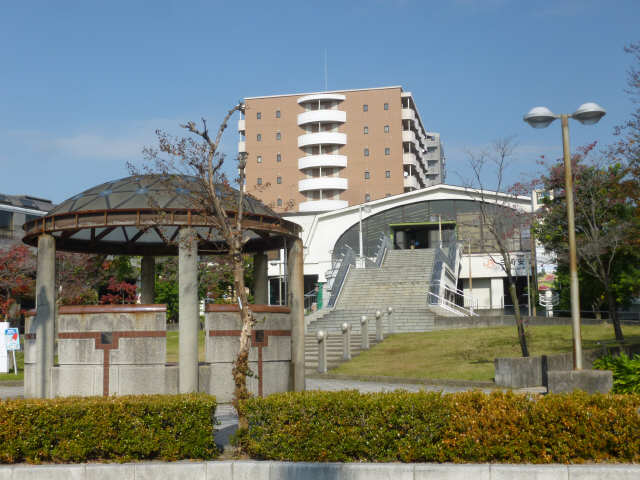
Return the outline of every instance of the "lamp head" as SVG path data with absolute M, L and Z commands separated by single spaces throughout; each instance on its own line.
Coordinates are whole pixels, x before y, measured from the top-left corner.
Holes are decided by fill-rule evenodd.
M 318 341 L 323 341 L 325 337 L 325 332 L 322 330 L 318 330 L 316 336 Z
M 606 111 L 604 108 L 593 102 L 589 102 L 581 105 L 571 117 L 581 122 L 582 124 L 589 125 L 597 123 L 606 113 Z
M 531 109 L 522 119 L 534 128 L 545 128 L 551 124 L 557 117 L 547 107 L 539 106 Z
M 349 328 L 349 324 L 347 322 L 343 322 L 341 326 L 342 332 L 345 333 L 347 332 Z
M 363 324 L 367 321 L 367 317 L 366 315 L 362 315 L 360 319 L 361 324 Z

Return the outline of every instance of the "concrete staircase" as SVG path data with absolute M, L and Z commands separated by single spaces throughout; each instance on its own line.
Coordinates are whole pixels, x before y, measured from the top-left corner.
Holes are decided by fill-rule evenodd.
M 353 333 L 360 333 L 360 318 L 364 313 L 369 319 L 369 333 L 375 332 L 375 311 L 380 310 L 384 315 L 385 333 L 389 333 L 389 318 L 386 312 L 389 306 L 393 307 L 393 321 L 396 332 L 430 331 L 433 327 L 434 314 L 427 305 L 427 296 L 433 266 L 434 250 L 428 249 L 416 250 L 391 250 L 387 252 L 382 268 L 357 269 L 353 268 L 349 271 L 335 309 L 320 316 L 308 324 L 307 329 L 308 333 L 314 333 L 321 329 L 339 335 L 342 323 L 346 322 L 351 324 Z
M 343 359 L 342 334 L 329 334 L 324 341 L 327 342 L 327 363 L 328 369 L 334 368 L 344 361 Z M 318 361 L 318 343 L 315 334 L 309 334 L 305 336 L 305 370 L 307 374 L 313 374 L 317 373 Z M 352 357 L 357 356 L 361 351 L 361 336 L 352 334 L 350 348 Z M 375 333 L 369 335 L 369 341 L 371 347 L 376 344 Z

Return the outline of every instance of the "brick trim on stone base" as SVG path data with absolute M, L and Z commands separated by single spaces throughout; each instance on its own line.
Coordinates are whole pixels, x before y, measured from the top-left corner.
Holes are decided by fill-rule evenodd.
M 252 330 L 251 335 L 251 347 L 258 347 L 258 396 L 263 397 L 263 363 L 262 348 L 268 346 L 268 340 L 270 336 L 291 336 L 291 331 L 287 330 Z M 209 330 L 208 334 L 210 337 L 221 336 L 235 336 L 240 337 L 241 333 L 241 330 Z M 257 337 L 263 337 L 260 339 Z
M 109 351 L 114 350 L 119 348 L 119 338 L 149 338 L 166 337 L 166 331 L 162 330 L 153 331 L 149 330 L 139 330 L 137 331 L 123 331 L 101 332 L 58 332 L 58 339 L 93 339 L 95 343 L 95 350 L 103 350 L 103 396 L 109 396 L 109 372 L 110 364 Z

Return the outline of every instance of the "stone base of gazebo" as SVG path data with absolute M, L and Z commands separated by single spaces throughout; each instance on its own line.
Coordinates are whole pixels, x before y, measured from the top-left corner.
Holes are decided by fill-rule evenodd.
M 291 328 L 290 309 L 286 307 L 263 305 L 251 305 L 250 308 L 258 320 L 252 332 L 249 366 L 254 375 L 248 378 L 247 386 L 252 394 L 262 396 L 293 389 L 290 373 L 291 369 Z M 221 402 L 230 402 L 233 396 L 234 384 L 232 373 L 233 363 L 238 352 L 241 329 L 238 305 L 207 305 L 205 313 L 205 365 L 200 365 L 200 390 L 210 392 Z
M 179 366 L 166 364 L 166 305 L 91 305 L 87 306 L 64 306 L 59 308 L 56 325 L 58 362 L 48 373 L 53 397 L 142 394 L 173 394 L 179 391 Z M 291 321 L 289 308 L 253 304 L 251 308 L 259 320 L 253 331 L 249 365 L 256 376 L 247 379 L 250 392 L 260 396 L 292 389 L 291 368 Z M 234 387 L 231 371 L 238 348 L 241 324 L 236 305 L 209 305 L 206 311 L 205 334 L 205 362 L 199 365 L 199 391 L 215 395 L 219 402 L 231 402 Z M 27 318 L 25 333 L 25 398 L 37 397 L 38 383 L 36 364 L 41 355 L 36 346 L 35 312 L 31 311 Z

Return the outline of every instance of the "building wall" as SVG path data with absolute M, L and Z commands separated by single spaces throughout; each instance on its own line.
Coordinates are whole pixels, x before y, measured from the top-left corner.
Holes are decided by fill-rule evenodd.
M 347 156 L 347 166 L 332 175 L 348 179 L 348 188 L 333 198 L 347 201 L 353 205 L 403 193 L 404 189 L 402 105 L 402 88 L 398 86 L 375 89 L 353 90 L 331 92 L 345 95 L 345 99 L 335 108 L 346 113 L 346 122 L 338 126 L 337 131 L 347 135 L 346 145 L 339 147 L 338 154 Z M 298 136 L 305 134 L 305 129 L 298 126 L 297 116 L 306 110 L 297 101 L 306 94 L 297 94 L 268 97 L 247 98 L 244 122 L 245 147 L 248 154 L 246 190 L 279 212 L 297 211 L 299 204 L 308 200 L 306 196 L 298 191 L 298 181 L 308 177 L 298 169 L 298 159 L 306 155 L 298 146 Z M 385 134 L 385 125 L 389 125 L 389 131 Z M 277 161 L 278 152 L 281 156 L 281 162 Z M 441 176 L 433 182 L 440 183 Z M 276 117 L 276 111 L 280 111 L 280 117 Z M 369 173 L 369 179 L 365 178 L 365 172 Z M 369 133 L 363 133 L 366 126 Z M 276 183 L 279 176 L 282 183 Z M 439 145 L 439 135 L 435 135 Z M 275 138 L 279 131 L 280 139 Z M 365 157 L 365 148 L 369 154 Z M 383 109 L 388 103 L 388 110 Z M 384 153 L 389 148 L 389 154 Z M 363 105 L 368 107 L 366 112 Z

